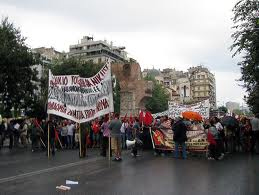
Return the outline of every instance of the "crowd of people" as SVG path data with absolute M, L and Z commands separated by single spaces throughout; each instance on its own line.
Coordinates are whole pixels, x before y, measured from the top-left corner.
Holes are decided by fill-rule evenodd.
M 52 119 L 48 121 L 44 120 L 39 120 L 35 118 L 31 119 L 19 120 L 3 119 L 0 125 L 0 149 L 4 146 L 5 140 L 9 139 L 9 148 L 11 149 L 14 147 L 24 148 L 31 147 L 31 151 L 34 152 L 38 150 L 46 150 L 48 145 L 48 126 L 50 131 L 49 137 L 51 155 L 55 155 L 55 151 L 58 149 L 77 149 L 80 147 L 79 140 L 81 137 L 82 157 L 86 156 L 86 148 L 100 148 L 100 155 L 107 156 L 107 150 L 109 147 L 109 137 L 111 137 L 111 148 L 115 156 L 115 160 L 121 161 L 121 150 L 126 148 L 126 140 L 132 140 L 140 129 L 140 125 L 136 117 L 130 124 L 127 120 L 120 120 L 119 115 L 116 113 L 111 121 L 108 115 L 105 116 L 80 125 L 70 120 L 58 118 Z
M 152 145 L 149 131 L 145 131 L 145 126 L 140 122 L 138 117 L 134 118 L 120 118 L 119 114 L 116 114 L 110 119 L 108 115 L 80 125 L 69 120 L 58 118 L 52 119 L 48 121 L 44 120 L 32 119 L 18 120 L 4 119 L 0 126 L 0 148 L 2 147 L 6 139 L 9 138 L 9 148 L 18 147 L 22 147 L 26 148 L 30 145 L 32 152 L 39 150 L 43 150 L 47 149 L 48 143 L 48 128 L 50 133 L 49 135 L 50 149 L 53 156 L 57 149 L 77 149 L 81 147 L 81 157 L 86 156 L 86 148 L 99 148 L 101 156 L 107 156 L 107 151 L 109 147 L 111 149 L 110 155 L 114 155 L 114 161 L 121 161 L 121 151 L 127 148 L 126 140 L 136 140 L 131 148 L 131 153 L 135 158 L 138 154 L 138 145 L 151 149 Z M 208 160 L 221 160 L 226 153 L 232 153 L 238 151 L 255 153 L 259 153 L 259 113 L 252 118 L 248 118 L 244 117 L 236 119 L 238 123 L 230 125 L 230 124 L 225 125 L 218 117 L 213 117 L 200 123 L 207 136 L 208 146 Z M 187 139 L 187 134 L 192 123 L 197 123 L 197 121 L 188 120 L 180 117 L 172 119 L 167 116 L 155 118 L 151 126 L 155 128 L 166 128 L 170 129 L 174 132 L 173 139 L 175 145 L 174 154 L 174 158 L 179 158 L 179 147 L 181 147 L 182 158 L 187 159 L 186 145 Z M 111 137 L 111 148 L 109 145 L 109 137 Z
M 185 159 L 187 158 L 186 145 L 187 139 L 187 132 L 191 130 L 191 125 L 199 125 L 200 129 L 205 132 L 207 136 L 208 148 L 208 160 L 219 160 L 223 159 L 224 155 L 229 153 L 240 152 L 249 152 L 253 154 L 259 154 L 259 114 L 256 114 L 255 117 L 250 118 L 244 117 L 237 118 L 234 116 L 227 116 L 232 120 L 232 123 L 224 124 L 224 118 L 212 117 L 203 121 L 198 122 L 193 120 L 189 120 L 181 117 L 174 119 L 168 118 L 167 116 L 159 117 L 157 119 L 157 128 L 161 128 L 172 129 L 173 133 L 173 139 L 175 147 L 174 152 L 174 157 L 179 159 L 179 147 L 181 147 L 182 154 L 182 158 Z

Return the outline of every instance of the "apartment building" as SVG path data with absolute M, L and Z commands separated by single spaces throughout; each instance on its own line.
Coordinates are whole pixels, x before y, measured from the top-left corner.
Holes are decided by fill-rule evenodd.
M 175 102 L 184 104 L 189 103 L 193 103 L 208 99 L 210 100 L 211 107 L 214 108 L 216 107 L 216 95 L 215 76 L 205 67 L 199 66 L 189 68 L 187 72 L 182 71 L 178 71 L 174 69 L 168 68 L 162 70 L 162 71 L 158 70 L 154 71 L 154 69 L 145 69 L 142 74 L 144 78 L 147 74 L 152 74 L 157 73 L 153 75 L 158 83 L 163 84 L 165 88 L 169 91 L 170 96 L 170 100 Z
M 127 52 L 125 51 L 125 47 L 121 46 L 123 47 L 114 46 L 112 42 L 108 43 L 106 40 L 102 41 L 102 40 L 95 41 L 93 37 L 88 36 L 84 36 L 78 44 L 72 45 L 69 46 L 69 51 L 68 53 L 69 57 L 79 57 L 83 59 L 88 61 L 92 61 L 95 63 L 103 63 L 107 61 L 109 58 L 113 62 L 121 62 L 121 63 L 129 61 L 129 59 L 127 56 Z
M 194 102 L 198 102 L 203 100 L 208 99 L 210 100 L 210 104 L 212 108 L 216 108 L 216 86 L 215 77 L 206 67 L 202 66 L 195 66 L 197 67 L 192 67 L 188 69 L 188 72 L 191 85 L 191 95 Z

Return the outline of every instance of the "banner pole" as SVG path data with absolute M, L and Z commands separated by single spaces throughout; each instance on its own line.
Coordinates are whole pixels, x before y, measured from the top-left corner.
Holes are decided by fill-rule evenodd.
M 61 149 L 63 149 L 63 146 L 58 136 L 57 138 L 60 145 Z
M 110 137 L 110 132 L 109 132 L 109 136 L 108 136 L 108 144 L 109 144 L 109 146 L 108 149 L 109 151 L 108 151 L 108 155 L 109 155 L 108 160 L 110 161 L 111 160 L 111 137 Z M 111 114 L 109 113 L 109 123 L 111 119 Z M 109 131 L 111 131 L 109 130 Z
M 50 143 L 49 145 L 50 131 L 49 124 L 50 120 L 50 116 L 48 113 L 48 158 L 50 158 Z
M 151 127 L 149 127 L 149 130 L 152 142 L 153 148 L 154 150 L 155 148 L 155 147 L 153 139 Z
M 80 123 L 78 123 L 79 127 L 79 153 L 80 159 L 82 156 L 82 149 L 81 136 L 81 130 Z

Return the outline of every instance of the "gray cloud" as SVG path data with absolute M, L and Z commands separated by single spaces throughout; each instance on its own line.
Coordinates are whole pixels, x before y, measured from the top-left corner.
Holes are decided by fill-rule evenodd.
M 153 66 L 158 68 L 175 67 L 178 69 L 184 69 L 201 63 L 210 68 L 211 72 L 218 72 L 218 78 L 222 79 L 223 72 L 231 72 L 238 73 L 240 68 L 236 65 L 239 58 L 232 59 L 229 48 L 232 43 L 231 37 L 232 15 L 231 9 L 232 9 L 237 0 L 162 0 L 78 0 L 74 1 L 68 0 L 46 0 L 42 1 L 28 0 L 0 0 L 0 13 L 5 13 L 20 26 L 23 31 L 28 38 L 28 42 L 32 47 L 45 46 L 53 46 L 60 50 L 68 50 L 69 45 L 74 44 L 84 35 L 93 34 L 98 39 L 106 38 L 116 44 L 122 45 L 126 46 L 128 52 L 139 61 L 142 66 L 152 68 Z M 235 81 L 232 79 L 229 84 L 236 87 Z

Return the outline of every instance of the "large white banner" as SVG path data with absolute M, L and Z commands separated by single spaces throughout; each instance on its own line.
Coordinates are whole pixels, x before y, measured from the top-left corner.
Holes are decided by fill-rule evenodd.
M 86 122 L 114 111 L 113 102 L 112 77 L 111 79 L 111 67 L 110 63 L 106 63 L 102 68 L 96 75 L 90 78 L 83 78 L 77 75 L 60 75 L 56 76 L 49 72 L 49 78 L 48 101 L 48 114 L 52 114 L 60 116 L 74 121 L 80 123 Z
M 168 105 L 169 109 L 165 111 L 160 113 L 153 114 L 151 115 L 155 118 L 159 116 L 162 116 L 167 115 L 172 118 L 175 118 L 181 116 L 183 112 L 188 111 L 192 111 L 197 112 L 204 118 L 209 118 L 210 106 L 209 100 L 205 100 L 198 103 L 190 105 L 185 105 L 177 104 L 174 102 L 170 102 L 169 100 Z

